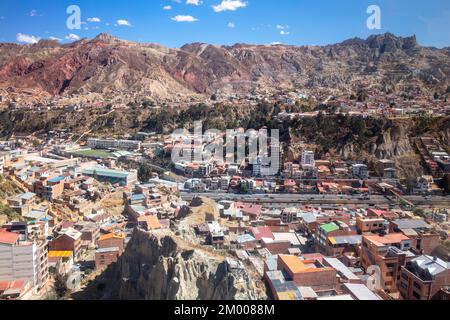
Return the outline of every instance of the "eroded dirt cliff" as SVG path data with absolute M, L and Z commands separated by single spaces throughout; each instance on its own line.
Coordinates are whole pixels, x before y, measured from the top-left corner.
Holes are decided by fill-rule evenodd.
M 170 231 L 159 230 L 149 233 L 136 228 L 124 253 L 116 264 L 112 266 L 94 281 L 82 292 L 75 295 L 74 299 L 109 299 L 142 300 L 202 300 L 206 299 L 218 300 L 265 299 L 266 295 L 263 288 L 257 279 L 253 279 L 246 271 L 232 269 L 224 256 L 218 254 L 193 245 L 177 237 Z

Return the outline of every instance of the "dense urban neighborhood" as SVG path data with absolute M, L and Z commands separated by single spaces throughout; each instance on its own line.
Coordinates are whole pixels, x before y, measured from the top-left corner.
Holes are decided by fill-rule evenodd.
M 372 163 L 335 158 L 318 158 L 312 150 L 305 147 L 296 159 L 286 160 L 283 143 L 271 151 L 278 156 L 278 174 L 271 176 L 264 176 L 265 165 L 260 156 L 248 156 L 238 163 L 222 161 L 207 151 L 207 146 L 223 135 L 171 135 L 140 131 L 131 137 L 120 139 L 81 137 L 76 142 L 68 130 L 56 130 L 27 136 L 16 136 L 0 143 L 0 223 L 0 299 L 91 298 L 105 297 L 131 299 L 196 298 L 195 294 L 176 291 L 170 295 L 154 288 L 150 296 L 133 291 L 122 293 L 131 280 L 137 286 L 152 286 L 140 278 L 144 272 L 157 278 L 159 265 L 137 265 L 131 257 L 138 242 L 149 241 L 161 251 L 195 249 L 199 259 L 221 259 L 228 277 L 233 277 L 236 287 L 244 286 L 247 294 L 241 298 L 289 300 L 344 300 L 445 299 L 449 297 L 450 253 L 449 230 L 450 198 L 448 194 L 450 167 L 449 154 L 439 141 L 430 136 L 417 137 L 415 144 L 425 173 L 411 182 L 398 175 L 395 161 L 385 158 Z M 105 288 L 109 274 L 121 272 L 125 265 L 134 271 L 129 276 L 121 275 L 119 294 L 116 288 Z M 218 292 L 216 298 L 229 299 L 240 297 Z M 235 130 L 235 136 L 253 135 L 242 130 Z M 171 162 L 174 152 L 184 161 Z M 176 249 L 167 244 L 167 236 L 171 239 Z M 199 161 L 196 153 L 206 155 Z M 192 284 L 185 280 L 187 289 Z M 278 145 L 271 139 L 271 146 Z

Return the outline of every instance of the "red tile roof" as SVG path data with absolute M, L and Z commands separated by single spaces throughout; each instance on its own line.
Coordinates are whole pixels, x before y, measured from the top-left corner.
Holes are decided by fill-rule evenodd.
M 18 240 L 19 239 L 19 235 L 18 234 L 6 231 L 7 232 L 4 231 L 0 232 L 0 243 L 7 244 L 11 244 L 11 245 L 15 244 Z
M 271 227 L 265 226 L 263 227 L 255 227 L 250 229 L 250 231 L 256 240 L 260 241 L 263 238 L 269 238 L 273 240 L 275 239 L 275 238 L 270 228 Z
M 27 282 L 24 280 L 16 280 L 14 281 L 0 281 L 0 292 L 3 292 L 7 290 L 14 289 L 23 289 Z
M 253 216 L 259 216 L 262 209 L 262 207 L 261 205 L 251 204 L 244 204 L 241 209 L 241 211 L 245 214 Z

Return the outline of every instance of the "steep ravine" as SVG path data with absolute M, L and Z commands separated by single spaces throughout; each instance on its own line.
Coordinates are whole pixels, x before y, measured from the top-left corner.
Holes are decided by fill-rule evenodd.
M 266 299 L 265 293 L 249 275 L 246 271 L 239 273 L 232 271 L 224 258 L 211 252 L 196 248 L 178 238 L 170 231 L 155 231 L 150 233 L 136 229 L 124 253 L 117 264 L 113 265 L 94 281 L 82 292 L 75 295 L 74 299 L 113 299 L 136 300 L 244 300 Z

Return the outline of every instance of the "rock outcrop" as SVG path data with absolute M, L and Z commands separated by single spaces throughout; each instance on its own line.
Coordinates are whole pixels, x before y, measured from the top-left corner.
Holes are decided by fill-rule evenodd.
M 232 269 L 224 257 L 200 247 L 196 247 L 178 238 L 170 231 L 155 231 L 150 233 L 136 229 L 124 253 L 116 264 L 112 266 L 93 282 L 80 294 L 73 298 L 80 299 L 114 299 L 137 300 L 217 300 L 266 299 L 265 291 L 258 287 L 258 280 L 252 279 L 245 269 Z

